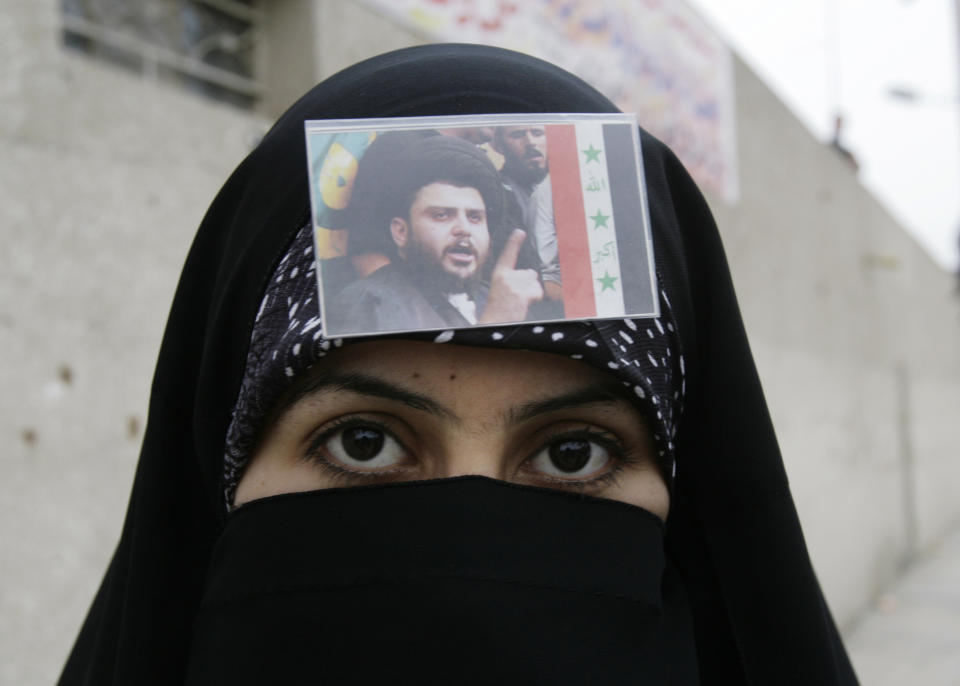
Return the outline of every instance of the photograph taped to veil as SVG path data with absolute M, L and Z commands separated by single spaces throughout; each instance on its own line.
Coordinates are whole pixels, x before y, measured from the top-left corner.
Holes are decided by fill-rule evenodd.
M 355 120 L 322 120 L 305 122 L 312 216 L 324 337 L 330 338 L 529 323 L 659 316 L 659 305 L 636 117 L 626 114 L 507 114 Z

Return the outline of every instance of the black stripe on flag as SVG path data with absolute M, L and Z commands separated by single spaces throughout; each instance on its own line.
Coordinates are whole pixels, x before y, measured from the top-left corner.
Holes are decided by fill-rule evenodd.
M 616 123 L 602 125 L 607 161 L 608 175 L 621 274 L 625 310 L 627 314 L 647 314 L 655 311 L 649 268 L 646 238 L 644 234 L 644 216 L 637 167 L 636 151 L 634 145 L 632 125 Z

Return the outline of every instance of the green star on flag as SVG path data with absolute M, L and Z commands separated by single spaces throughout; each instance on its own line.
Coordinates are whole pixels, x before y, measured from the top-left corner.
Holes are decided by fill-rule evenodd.
M 605 270 L 604 276 L 597 279 L 602 285 L 601 292 L 608 290 L 615 290 L 615 282 L 618 277 L 613 276 L 609 275 L 608 270 Z
M 591 161 L 597 161 L 599 164 L 599 154 L 603 151 L 599 149 L 595 149 L 591 143 L 588 148 L 582 151 L 586 156 L 585 164 Z
M 610 217 L 610 215 L 604 215 L 600 209 L 598 209 L 596 214 L 589 217 L 595 224 L 594 228 L 596 229 L 601 227 L 608 228 L 607 221 Z

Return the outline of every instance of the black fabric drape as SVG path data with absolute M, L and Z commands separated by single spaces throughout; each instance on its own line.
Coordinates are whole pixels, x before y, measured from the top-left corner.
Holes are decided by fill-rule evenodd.
M 297 229 L 307 220 L 309 203 L 303 121 L 309 119 L 513 112 L 612 112 L 616 108 L 594 89 L 552 65 L 515 53 L 481 46 L 435 45 L 393 52 L 359 64 L 319 84 L 288 110 L 229 179 L 208 211 L 189 253 L 168 321 L 153 382 L 147 429 L 120 543 L 61 678 L 61 684 L 175 684 L 183 681 L 191 635 L 211 552 L 222 527 L 220 478 L 225 434 L 244 368 L 246 347 L 265 281 Z M 660 141 L 640 132 L 658 270 L 674 308 L 687 363 L 687 403 L 679 434 L 677 485 L 666 534 L 666 548 L 686 586 L 695 624 L 700 677 L 704 684 L 848 684 L 857 683 L 811 568 L 763 394 L 746 338 L 719 235 L 704 200 L 675 156 Z
M 546 489 L 526 487 L 477 476 L 279 495 L 252 502 L 231 514 L 213 551 L 206 589 L 195 627 L 187 684 L 200 686 L 321 683 L 536 684 L 697 684 L 697 663 L 684 590 L 664 556 L 663 522 L 650 512 L 624 503 Z

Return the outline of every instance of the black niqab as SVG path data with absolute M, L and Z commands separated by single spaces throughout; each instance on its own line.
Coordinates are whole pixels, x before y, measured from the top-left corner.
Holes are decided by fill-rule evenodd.
M 469 476 L 457 478 L 280 495 L 248 503 L 232 513 L 212 554 L 207 586 L 194 630 L 187 684 L 200 686 L 320 683 L 554 684 L 697 684 L 697 664 L 687 603 L 675 571 L 665 560 L 662 520 L 645 510 L 619 502 Z
M 154 378 L 146 433 L 121 540 L 61 678 L 61 684 L 182 684 L 213 549 L 224 527 L 220 483 L 225 436 L 242 377 L 249 335 L 266 279 L 309 214 L 303 120 L 310 119 L 513 112 L 615 112 L 607 99 L 573 76 L 546 63 L 519 54 L 481 46 L 436 45 L 399 51 L 358 64 L 315 87 L 287 112 L 232 175 L 207 213 L 188 256 L 169 318 Z M 704 684 L 852 684 L 856 681 L 810 564 L 768 412 L 746 338 L 720 240 L 706 203 L 675 156 L 657 140 L 640 132 L 658 272 L 671 301 L 687 361 L 687 403 L 679 434 L 677 482 L 665 536 L 666 554 L 686 589 L 695 633 L 699 676 Z

